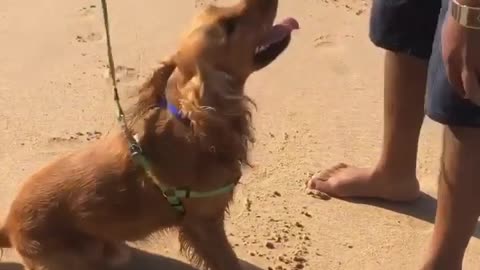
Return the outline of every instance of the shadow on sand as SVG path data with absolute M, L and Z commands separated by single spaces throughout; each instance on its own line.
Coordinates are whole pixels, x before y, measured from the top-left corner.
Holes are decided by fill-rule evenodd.
M 137 269 L 146 270 L 197 270 L 197 269 L 183 262 L 156 254 L 150 253 L 137 249 L 132 248 L 133 250 L 133 257 L 131 261 L 127 266 L 123 267 L 118 270 L 139 270 Z M 242 261 L 242 264 L 245 270 L 262 270 L 262 269 L 249 263 Z M 10 270 L 9 268 L 4 270 Z
M 24 269 L 23 266 L 17 263 L 2 263 L 4 262 L 0 263 L 0 270 L 22 270 Z
M 131 262 L 127 265 L 117 270 L 197 270 L 197 269 L 183 262 L 163 256 L 151 253 L 146 252 L 138 249 L 132 248 L 133 252 L 133 256 Z M 22 265 L 17 263 L 1 262 L 0 265 L 0 270 L 22 270 L 24 269 Z M 257 267 L 246 262 L 242 261 L 245 270 L 262 270 L 261 268 Z
M 423 221 L 428 222 L 433 224 L 435 220 L 437 204 L 437 200 L 431 196 L 427 194 L 422 192 L 420 198 L 413 202 L 405 203 L 396 203 L 388 202 L 383 200 L 371 199 L 348 199 L 347 201 L 354 203 L 368 205 L 385 209 L 410 216 Z M 473 237 L 480 239 L 480 224 L 477 224 Z

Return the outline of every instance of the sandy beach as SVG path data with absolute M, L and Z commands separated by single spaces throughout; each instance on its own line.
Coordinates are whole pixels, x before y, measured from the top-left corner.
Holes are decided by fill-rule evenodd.
M 257 142 L 252 153 L 254 168 L 247 170 L 235 198 L 228 221 L 228 235 L 239 257 L 253 270 L 264 269 L 353 270 L 418 269 L 432 232 L 435 215 L 437 180 L 441 143 L 441 126 L 426 118 L 422 131 L 418 167 L 423 194 L 417 202 L 409 204 L 393 204 L 369 200 L 349 202 L 336 199 L 324 200 L 309 196 L 304 189 L 304 182 L 313 174 L 339 162 L 368 166 L 375 162 L 380 150 L 383 115 L 383 51 L 374 47 L 368 39 L 368 21 L 370 2 L 365 0 L 281 0 L 278 17 L 294 16 L 301 24 L 301 30 L 295 32 L 290 48 L 272 65 L 251 77 L 245 89 L 258 105 L 254 118 Z M 114 106 L 108 77 L 104 30 L 100 1 L 90 0 L 65 1 L 59 0 L 30 1 L 2 0 L 0 6 L 0 199 L 0 218 L 4 217 L 17 190 L 25 178 L 54 157 L 82 146 L 111 131 L 115 127 Z M 230 3 L 235 1 L 165 0 L 116 0 L 109 3 L 113 48 L 119 76 L 122 101 L 127 107 L 133 101 L 136 90 L 162 58 L 175 48 L 179 35 L 198 9 L 209 3 Z M 138 251 L 129 269 L 193 270 L 180 255 L 173 234 L 136 244 Z M 472 240 L 465 259 L 465 270 L 480 269 L 480 225 Z M 16 252 L 7 249 L 0 265 L 0 270 L 21 270 Z

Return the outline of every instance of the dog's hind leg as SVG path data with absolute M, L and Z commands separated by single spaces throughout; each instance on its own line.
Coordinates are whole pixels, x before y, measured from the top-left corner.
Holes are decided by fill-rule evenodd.
M 76 238 L 76 242 L 63 242 L 63 248 L 53 248 L 51 245 L 50 248 L 43 246 L 41 252 L 32 253 L 27 250 L 19 250 L 19 253 L 23 259 L 26 269 L 31 270 L 106 270 L 118 267 L 128 262 L 130 249 L 126 244 L 114 242 L 105 241 L 97 239 L 84 235 L 84 238 Z
M 38 257 L 32 258 L 23 257 L 23 261 L 25 266 L 25 269 L 30 270 L 102 270 L 109 269 L 104 267 L 103 263 L 97 262 L 93 262 L 84 256 L 77 254 L 66 252 L 56 252 L 55 255 L 45 256 Z
M 179 239 L 181 243 L 181 251 L 190 259 L 192 263 L 199 267 L 203 266 L 208 269 L 215 270 L 242 270 L 239 261 L 228 240 L 224 229 L 223 220 L 218 219 L 216 220 L 206 220 L 191 222 L 183 225 L 180 229 Z

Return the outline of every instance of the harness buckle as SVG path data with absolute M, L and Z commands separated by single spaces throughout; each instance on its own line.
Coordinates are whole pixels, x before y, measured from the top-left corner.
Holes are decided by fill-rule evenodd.
M 168 198 L 172 198 L 177 197 L 176 194 L 176 190 L 174 189 L 168 188 L 170 189 L 167 189 L 162 192 L 165 197 Z
M 130 152 L 131 152 L 132 156 L 136 156 L 137 155 L 142 154 L 142 152 L 143 152 L 141 147 L 137 144 L 136 143 L 132 143 L 129 148 Z

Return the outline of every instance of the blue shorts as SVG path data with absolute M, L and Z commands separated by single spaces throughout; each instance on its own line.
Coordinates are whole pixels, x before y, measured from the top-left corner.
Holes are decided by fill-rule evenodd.
M 441 37 L 441 27 L 446 16 L 448 8 L 448 0 L 427 0 L 374 0 L 372 8 L 370 23 L 370 39 L 377 46 L 390 51 L 411 55 L 429 61 L 426 101 L 425 108 L 427 116 L 440 123 L 451 126 L 480 127 L 480 107 L 459 96 L 452 85 L 448 82 L 442 58 Z

